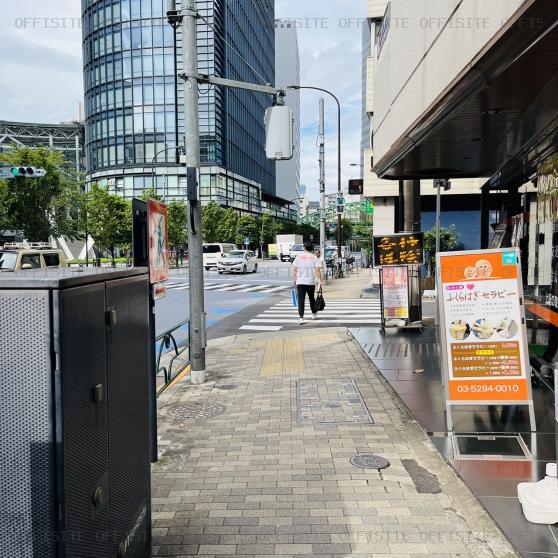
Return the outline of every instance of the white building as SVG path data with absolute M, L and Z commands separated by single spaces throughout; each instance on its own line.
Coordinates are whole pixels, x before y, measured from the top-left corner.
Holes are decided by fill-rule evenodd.
M 275 24 L 275 57 L 276 87 L 285 88 L 290 85 L 300 85 L 300 60 L 296 24 L 287 19 L 276 19 Z M 292 159 L 288 161 L 276 161 L 276 195 L 286 200 L 294 200 L 300 197 L 300 92 L 296 90 L 288 90 L 285 102 L 293 111 L 294 125 L 294 154 Z

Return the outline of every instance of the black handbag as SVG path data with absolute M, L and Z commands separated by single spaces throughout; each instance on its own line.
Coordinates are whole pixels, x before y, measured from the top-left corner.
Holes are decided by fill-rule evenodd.
M 317 295 L 316 300 L 316 308 L 318 312 L 322 311 L 324 310 L 326 305 L 325 302 L 323 295 L 322 289 L 320 286 L 320 289 Z

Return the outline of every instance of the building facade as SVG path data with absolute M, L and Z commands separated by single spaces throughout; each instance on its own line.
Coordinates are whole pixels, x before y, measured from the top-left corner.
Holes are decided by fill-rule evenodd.
M 73 167 L 78 172 L 85 170 L 84 138 L 84 125 L 78 122 L 72 122 L 56 124 L 44 124 L 0 121 L 0 153 L 5 153 L 16 147 L 45 147 L 62 152 L 69 165 Z
M 86 128 L 85 141 L 88 182 L 98 182 L 127 197 L 138 196 L 147 188 L 153 188 L 168 198 L 186 199 L 185 167 L 176 166 L 176 148 L 184 144 L 183 81 L 174 77 L 182 71 L 181 55 L 182 44 L 180 27 L 174 36 L 172 27 L 166 21 L 166 0 L 85 0 L 83 4 L 83 50 Z M 247 213 L 260 214 L 275 196 L 275 163 L 265 158 L 264 112 L 271 103 L 270 97 L 220 87 L 200 86 L 199 107 L 202 203 L 214 200 Z M 198 45 L 198 65 L 200 73 L 255 83 L 275 83 L 274 4 L 272 0 L 264 0 L 254 3 L 249 0 L 197 0 L 196 5 L 201 17 L 197 21 Z
M 410 76 L 422 50 L 418 48 L 418 39 L 408 27 L 411 20 L 420 22 L 422 16 L 418 15 L 419 4 L 410 2 L 389 2 L 385 0 L 368 0 L 368 22 L 371 38 L 370 42 L 366 42 L 367 32 L 363 31 L 364 50 L 368 48 L 366 65 L 364 102 L 366 115 L 369 125 L 364 119 L 363 127 L 364 194 L 374 200 L 374 230 L 376 234 L 390 234 L 402 229 L 402 200 L 400 194 L 400 180 L 387 175 L 381 179 L 372 169 L 383 154 L 384 129 L 406 119 L 392 108 L 388 112 L 387 89 L 405 81 Z M 449 172 L 452 185 L 451 190 L 443 193 L 441 224 L 445 227 L 455 224 L 461 245 L 468 249 L 480 248 L 480 219 L 481 187 L 487 179 L 480 177 L 457 178 Z M 432 229 L 435 223 L 436 192 L 432 179 L 417 176 L 420 181 L 421 217 L 421 228 L 425 231 Z M 416 98 L 411 96 L 406 101 L 405 111 L 414 110 L 417 105 Z M 369 137 L 369 145 L 364 144 Z M 498 220 L 493 213 L 493 221 Z
M 286 19 L 277 19 L 275 23 L 275 52 L 276 74 L 276 85 L 281 88 L 285 88 L 291 85 L 300 85 L 300 59 L 296 23 Z M 300 188 L 300 90 L 288 90 L 284 103 L 292 109 L 294 122 L 293 129 L 294 154 L 290 161 L 276 161 L 277 185 L 276 190 L 277 196 L 289 200 L 299 199 L 301 193 Z

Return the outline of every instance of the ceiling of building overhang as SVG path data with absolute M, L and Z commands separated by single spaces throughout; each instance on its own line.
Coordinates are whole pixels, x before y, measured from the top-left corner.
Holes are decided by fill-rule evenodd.
M 476 177 L 524 173 L 530 173 L 529 168 L 541 154 L 558 136 L 558 7 L 555 0 L 538 0 L 524 17 L 542 18 L 543 26 L 527 30 L 519 23 L 508 31 L 463 78 L 418 121 L 374 168 L 380 176 L 391 179 Z

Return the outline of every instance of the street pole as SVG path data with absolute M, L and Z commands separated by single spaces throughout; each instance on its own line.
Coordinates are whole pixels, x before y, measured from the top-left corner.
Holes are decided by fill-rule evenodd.
M 205 348 L 206 344 L 204 298 L 203 253 L 202 220 L 201 203 L 197 194 L 195 200 L 189 198 L 190 220 L 188 233 L 189 267 L 190 341 L 191 384 L 204 384 L 206 380 Z M 200 168 L 199 120 L 198 109 L 198 67 L 196 22 L 197 18 L 195 7 L 195 0 L 182 0 L 182 14 L 183 64 L 185 76 L 184 101 L 186 160 L 187 167 L 195 170 L 198 177 Z
M 437 191 L 436 196 L 436 238 L 436 254 L 440 253 L 440 228 L 441 206 L 441 193 L 440 180 L 435 180 L 434 183 L 436 187 Z
M 318 133 L 319 153 L 319 168 L 320 174 L 319 179 L 320 201 L 320 251 L 322 258 L 323 266 L 325 266 L 325 240 L 326 228 L 325 185 L 325 131 L 324 108 L 324 99 L 320 97 L 319 104 L 319 129 Z

